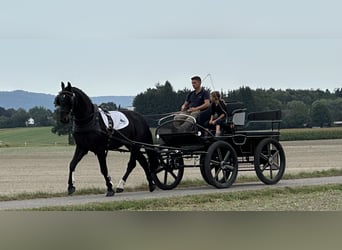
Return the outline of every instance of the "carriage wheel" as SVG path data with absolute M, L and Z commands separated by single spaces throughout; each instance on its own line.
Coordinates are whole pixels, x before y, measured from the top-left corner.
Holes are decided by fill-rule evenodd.
M 205 160 L 205 172 L 208 183 L 218 188 L 228 188 L 233 184 L 236 179 L 238 171 L 238 162 L 237 155 L 233 147 L 228 143 L 224 141 L 217 141 L 210 146 L 207 153 Z
M 207 184 L 212 185 L 208 179 L 207 176 L 205 172 L 205 159 L 206 155 L 204 154 L 203 153 L 200 157 L 200 172 L 202 176 L 202 177 L 206 182 Z
M 174 188 L 179 184 L 182 179 L 184 172 L 184 163 L 183 159 L 181 155 L 175 155 L 167 154 L 165 155 L 160 157 L 160 164 L 155 173 L 152 174 L 154 180 L 157 186 L 161 189 L 166 190 L 170 190 Z
M 256 148 L 255 153 L 254 160 L 255 170 L 258 177 L 262 182 L 269 185 L 276 184 L 282 177 L 285 171 L 285 167 L 286 163 L 284 150 L 279 142 L 271 138 L 266 138 L 259 143 Z

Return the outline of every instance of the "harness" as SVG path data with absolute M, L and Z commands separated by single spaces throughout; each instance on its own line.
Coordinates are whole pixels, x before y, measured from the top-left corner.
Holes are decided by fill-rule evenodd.
M 108 111 L 102 109 L 108 120 L 108 126 L 105 130 L 101 128 L 100 122 L 101 116 L 98 106 L 95 103 L 93 106 L 94 111 L 92 114 L 85 118 L 81 120 L 75 118 L 72 113 L 73 119 L 73 132 L 81 133 L 92 132 L 99 132 L 103 134 L 105 134 L 110 137 L 115 133 L 114 124 L 113 120 Z

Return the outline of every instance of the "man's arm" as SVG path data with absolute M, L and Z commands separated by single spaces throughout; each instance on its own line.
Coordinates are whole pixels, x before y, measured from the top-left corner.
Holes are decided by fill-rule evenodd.
M 199 106 L 190 108 L 190 109 L 187 110 L 190 112 L 199 111 L 204 110 L 208 108 L 210 104 L 210 100 L 209 99 L 205 99 L 203 104 Z
M 187 111 L 188 103 L 188 101 L 185 101 L 183 105 L 181 107 L 181 111 L 185 111 L 183 112 Z

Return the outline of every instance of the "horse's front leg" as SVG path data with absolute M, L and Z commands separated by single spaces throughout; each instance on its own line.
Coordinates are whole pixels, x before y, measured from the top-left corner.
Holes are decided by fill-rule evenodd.
M 69 170 L 68 187 L 68 193 L 69 195 L 73 194 L 76 190 L 76 189 L 74 186 L 74 172 L 76 168 L 77 165 L 80 161 L 88 152 L 87 150 L 83 150 L 77 146 L 76 147 L 73 158 L 72 159 L 69 166 Z
M 115 193 L 113 189 L 113 184 L 111 180 L 111 178 L 108 174 L 108 170 L 106 160 L 106 153 L 103 149 L 103 151 L 97 153 L 97 157 L 100 165 L 101 172 L 105 179 L 107 188 L 107 192 L 106 196 L 114 196 Z

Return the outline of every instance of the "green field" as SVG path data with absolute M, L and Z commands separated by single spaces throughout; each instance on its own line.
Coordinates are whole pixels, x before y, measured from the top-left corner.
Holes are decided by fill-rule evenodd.
M 67 136 L 59 136 L 51 132 L 51 127 L 31 127 L 27 128 L 20 128 L 0 129 L 0 147 L 6 147 L 29 146 L 42 146 L 63 145 L 67 145 L 68 140 Z
M 282 141 L 286 141 L 307 140 L 312 140 L 333 139 L 342 139 L 342 127 L 332 127 L 328 128 L 314 128 L 292 129 L 282 129 L 280 132 L 281 135 L 280 140 Z

